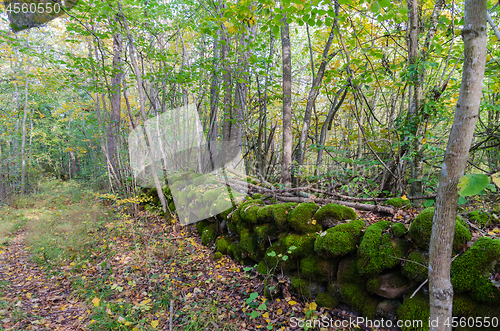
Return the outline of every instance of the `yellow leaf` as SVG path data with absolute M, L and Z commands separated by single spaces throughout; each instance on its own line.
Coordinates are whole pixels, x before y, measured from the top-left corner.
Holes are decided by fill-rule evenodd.
M 293 300 L 290 300 L 288 303 L 292 306 L 296 304 L 297 302 Z
M 262 316 L 266 319 L 269 318 L 269 315 L 267 311 L 266 314 L 265 312 Z
M 318 305 L 314 302 L 313 302 L 309 304 L 309 310 L 313 311 L 316 310 L 317 306 Z
M 405 196 L 407 195 L 404 195 L 400 198 L 404 200 L 408 200 L 409 199 Z
M 280 308 L 279 310 L 278 308 L 277 315 L 281 315 L 283 312 L 284 311 Z
M 155 328 L 159 325 L 159 321 L 157 320 L 155 320 L 151 322 L 151 326 L 154 328 Z
M 425 144 L 427 141 L 424 137 L 422 140 L 422 144 Z
M 223 23 L 226 28 L 227 29 L 229 33 L 233 33 L 237 32 L 237 28 L 231 23 L 226 21 L 226 22 Z
M 92 300 L 92 304 L 93 303 L 95 307 L 98 307 L 100 303 L 100 299 L 96 297 Z
M 316 223 L 316 220 L 313 219 L 312 222 L 313 225 L 316 225 L 317 221 Z
M 491 176 L 493 182 L 499 187 L 500 187 L 500 173 L 496 173 Z
M 32 296 L 32 294 L 31 293 L 27 293 L 26 296 L 27 298 L 31 298 Z

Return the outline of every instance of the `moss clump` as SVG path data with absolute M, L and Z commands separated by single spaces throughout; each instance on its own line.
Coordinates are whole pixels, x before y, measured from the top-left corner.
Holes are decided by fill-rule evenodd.
M 231 243 L 228 247 L 227 252 L 229 256 L 233 258 L 237 261 L 240 262 L 242 258 L 242 251 L 241 249 L 237 243 Z
M 315 301 L 320 307 L 324 307 L 328 308 L 333 309 L 337 308 L 339 304 L 339 300 L 327 292 L 323 292 L 318 294 Z
M 222 260 L 223 254 L 220 252 L 216 252 L 214 255 L 213 259 L 216 261 L 220 260 L 221 258 Z
M 472 299 L 469 295 L 462 293 L 453 296 L 453 316 L 472 317 L 486 317 L 486 316 L 491 318 L 495 317 L 500 318 L 500 310 L 498 306 L 485 303 L 478 302 Z
M 257 213 L 257 222 L 260 223 L 267 223 L 275 221 L 273 215 L 274 205 L 268 205 L 259 209 L 259 211 Z
M 204 192 L 203 196 L 203 200 L 205 204 L 209 204 L 210 205 L 216 200 L 219 195 L 225 191 L 225 188 L 221 187 L 220 188 L 212 189 L 205 192 Z
M 266 223 L 268 224 L 264 224 L 255 226 L 254 230 L 256 235 L 259 242 L 263 241 L 268 242 L 269 240 L 268 238 L 274 239 L 276 236 L 276 227 L 272 224 Z
M 224 219 L 226 218 L 229 213 L 233 210 L 233 207 L 230 202 L 227 201 L 223 199 L 218 199 L 211 205 L 210 210 L 210 215 L 214 216 L 219 214 L 219 218 Z
M 241 204 L 238 208 L 241 217 L 245 222 L 253 224 L 257 223 L 257 214 L 259 210 L 261 207 L 262 201 L 260 200 L 251 200 Z
M 394 223 L 391 227 L 390 231 L 391 231 L 396 238 L 399 238 L 403 236 L 407 233 L 407 230 L 404 224 L 400 223 Z
M 500 290 L 490 281 L 490 276 L 498 260 L 500 260 L 500 240 L 487 237 L 481 237 L 473 244 L 471 248 L 462 255 L 455 259 L 451 268 L 451 281 L 454 289 L 457 293 L 469 291 L 472 298 L 479 301 L 491 303 L 496 303 L 500 302 Z
M 365 281 L 364 277 L 359 273 L 358 268 L 358 260 L 356 256 L 352 256 L 343 259 L 339 262 L 337 275 L 337 279 L 341 284 L 346 283 L 355 283 L 359 285 L 364 285 Z
M 490 216 L 486 212 L 482 211 L 473 211 L 469 213 L 468 214 L 469 220 L 476 222 L 476 224 L 481 225 L 479 226 L 483 227 L 487 226 L 491 224 Z
M 363 316 L 369 319 L 373 319 L 376 314 L 376 308 L 378 303 L 376 299 L 367 294 L 367 293 L 363 286 L 357 284 L 351 283 L 347 283 L 342 285 L 340 289 L 342 302 L 343 301 L 354 309 L 362 313 Z
M 427 252 L 419 250 L 415 250 L 408 255 L 407 260 L 402 268 L 402 274 L 408 278 L 414 280 L 418 282 L 422 282 L 426 280 L 428 276 L 428 267 L 427 269 L 429 259 L 429 255 Z
M 211 224 L 204 228 L 202 235 L 202 241 L 203 245 L 207 246 L 211 244 L 213 244 L 213 242 L 216 237 L 216 226 L 215 224 Z
M 400 263 L 400 260 L 393 257 L 401 258 L 405 255 L 409 248 L 410 244 L 408 241 L 398 239 L 394 239 L 390 233 L 383 234 L 383 230 L 388 230 L 391 224 L 389 221 L 381 221 L 369 226 L 366 230 L 357 253 L 359 258 L 358 266 L 359 270 L 362 274 L 372 275 L 394 267 Z
M 266 261 L 270 271 L 274 272 L 281 267 L 286 271 L 295 270 L 297 266 L 296 260 L 288 256 L 286 248 L 278 240 L 266 250 L 264 254 L 264 260 Z M 283 260 L 283 258 L 285 255 L 288 257 Z
M 299 258 L 314 254 L 314 248 L 315 242 L 317 235 L 315 234 L 308 234 L 302 235 L 292 234 L 283 238 L 282 242 L 284 247 L 288 251 L 291 247 L 295 246 L 295 249 L 291 250 L 291 253 L 287 254 L 291 257 L 295 258 Z
M 319 260 L 317 257 L 313 256 L 309 256 L 302 259 L 301 258 L 300 265 L 300 276 L 308 279 L 315 278 L 319 276 L 321 276 L 321 269 L 319 266 Z
M 313 249 L 319 254 L 324 256 L 331 257 L 342 256 L 356 251 L 358 245 L 361 237 L 361 232 L 365 224 L 360 220 L 355 220 L 348 223 L 340 224 L 321 233 L 318 236 Z
M 411 206 L 411 202 L 407 199 L 406 200 L 401 198 L 391 198 L 384 203 L 387 205 L 389 205 L 398 208 L 406 207 Z
M 226 236 L 221 236 L 217 238 L 216 243 L 217 251 L 221 252 L 222 254 L 226 254 L 229 246 L 232 242 L 230 238 Z
M 422 248 L 428 250 L 432 231 L 432 224 L 435 208 L 431 207 L 423 210 L 416 218 L 411 225 L 409 229 L 409 233 L 412 239 Z M 457 216 L 457 220 L 455 223 L 455 235 L 453 244 L 453 248 L 458 251 L 465 246 L 467 242 L 471 240 L 471 233 L 464 224 L 463 220 Z
M 176 209 L 174 201 L 171 201 L 168 206 L 170 210 L 172 213 L 176 211 Z
M 280 204 L 275 204 L 273 208 L 273 216 L 275 223 L 279 228 L 283 229 L 287 229 L 288 227 L 288 214 L 299 204 L 295 203 L 284 203 Z
M 321 230 L 321 225 L 317 223 L 318 222 L 312 218 L 319 207 L 314 203 L 301 203 L 291 211 L 290 216 L 288 222 L 292 228 L 296 231 L 300 233 L 312 233 L 317 232 Z
M 320 293 L 324 292 L 324 288 L 320 284 L 300 278 L 296 277 L 290 277 L 291 283 L 290 290 L 303 296 L 309 298 L 315 297 Z
M 332 281 L 332 280 L 336 279 L 340 258 L 326 259 L 318 258 L 316 259 L 317 263 L 317 267 L 319 268 L 320 272 L 319 274 L 328 281 Z
M 403 321 L 402 331 L 427 331 L 429 327 L 428 323 L 430 315 L 430 309 L 428 297 L 424 295 L 422 291 L 419 291 L 412 299 L 408 295 L 398 310 L 397 314 L 399 320 Z M 421 327 L 416 327 L 416 323 L 420 323 L 415 321 L 421 321 L 422 325 Z M 413 327 L 404 326 L 404 321 L 411 321 L 407 324 Z
M 267 275 L 268 271 L 268 269 L 267 264 L 265 260 L 263 260 L 259 262 L 257 266 L 257 272 L 263 275 Z
M 325 228 L 330 228 L 338 223 L 338 222 L 348 220 L 356 220 L 357 216 L 353 209 L 348 207 L 332 203 L 330 203 L 321 207 L 314 215 L 314 219 Z
M 240 235 L 240 247 L 248 254 L 246 255 L 256 261 L 259 260 L 260 250 L 259 252 L 259 247 L 256 235 L 247 230 L 244 230 Z
M 208 220 L 203 220 L 199 222 L 196 225 L 197 230 L 200 235 L 202 235 L 205 228 L 211 224 Z

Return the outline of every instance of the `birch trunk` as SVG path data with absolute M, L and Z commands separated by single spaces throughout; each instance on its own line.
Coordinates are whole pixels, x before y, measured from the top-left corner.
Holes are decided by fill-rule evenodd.
M 457 185 L 464 172 L 479 110 L 484 74 L 486 57 L 487 27 L 487 0 L 466 0 L 465 5 L 465 19 L 462 34 L 464 42 L 464 60 L 461 87 L 454 120 L 448 142 L 439 182 L 430 246 L 429 277 L 431 321 L 439 321 L 438 326 L 429 328 L 433 331 L 451 331 L 451 325 L 445 325 L 446 320 L 451 321 L 452 309 L 453 289 L 450 280 L 452 246 L 454 235 L 458 201 L 458 192 Z
M 26 163 L 25 154 L 26 132 L 26 124 L 28 108 L 28 91 L 29 79 L 30 78 L 26 77 L 25 84 L 25 98 L 23 118 L 22 125 L 22 129 L 21 152 L 21 195 L 25 195 L 26 177 Z
M 285 16 L 282 21 L 283 26 L 281 28 L 282 55 L 283 77 L 283 145 L 282 168 L 282 183 L 288 187 L 291 183 L 291 175 L 292 147 L 292 115 L 291 108 L 292 104 L 291 93 L 292 82 L 291 81 L 291 51 L 289 31 L 289 27 L 286 15 Z

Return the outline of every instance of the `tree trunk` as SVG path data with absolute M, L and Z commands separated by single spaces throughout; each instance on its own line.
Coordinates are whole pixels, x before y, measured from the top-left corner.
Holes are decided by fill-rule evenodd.
M 6 177 L 3 172 L 3 168 L 2 149 L 2 142 L 0 139 L 0 202 L 3 202 L 5 198 L 5 191 L 4 184 L 6 180 Z
M 461 87 L 453 125 L 450 133 L 439 183 L 430 245 L 429 278 L 431 317 L 431 321 L 439 320 L 439 326 L 430 328 L 431 331 L 448 331 L 452 329 L 450 325 L 445 325 L 446 320 L 451 321 L 452 309 L 453 289 L 450 280 L 451 258 L 458 202 L 458 192 L 457 185 L 464 172 L 479 110 L 482 90 L 486 57 L 487 27 L 487 0 L 466 0 L 464 13 L 465 13 L 464 27 L 462 34 L 464 41 L 464 60 Z
M 282 48 L 283 92 L 283 145 L 282 168 L 282 183 L 288 187 L 291 183 L 291 175 L 292 147 L 292 113 L 291 109 L 292 103 L 291 95 L 292 91 L 291 72 L 291 51 L 289 31 L 289 27 L 286 16 L 282 19 L 281 36 Z
M 26 132 L 26 124 L 28 108 L 28 91 L 29 79 L 30 78 L 26 77 L 25 84 L 25 98 L 23 118 L 22 125 L 22 129 L 21 152 L 21 195 L 25 195 L 26 177 L 26 163 L 25 154 Z

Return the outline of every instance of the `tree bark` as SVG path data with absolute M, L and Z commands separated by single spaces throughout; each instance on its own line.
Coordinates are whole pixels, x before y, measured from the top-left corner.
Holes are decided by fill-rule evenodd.
M 430 244 L 429 279 L 431 315 L 431 321 L 439 321 L 438 327 L 431 326 L 430 331 L 451 331 L 451 325 L 445 325 L 446 320 L 450 321 L 452 316 L 452 308 L 453 290 L 450 280 L 451 258 L 458 202 L 458 192 L 457 185 L 464 172 L 479 110 L 484 74 L 486 57 L 487 27 L 487 0 L 466 0 L 465 5 L 465 17 L 462 35 L 464 42 L 464 60 L 461 87 L 453 125 L 450 134 L 442 167 L 438 189 Z
M 30 78 L 26 77 L 25 82 L 25 98 L 23 118 L 22 125 L 22 129 L 21 152 L 21 195 L 25 195 L 26 177 L 26 161 L 25 154 L 26 132 L 26 124 L 28 108 L 28 91 L 29 79 Z
M 291 175 L 292 147 L 292 113 L 291 109 L 292 103 L 291 95 L 292 91 L 291 72 L 291 51 L 289 29 L 286 14 L 282 20 L 283 27 L 282 25 L 281 30 L 282 54 L 283 88 L 283 144 L 282 167 L 282 182 L 285 186 L 289 186 L 291 183 Z

